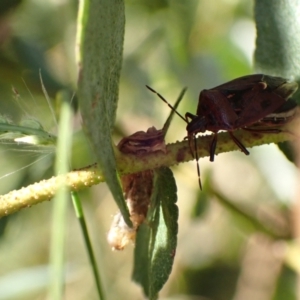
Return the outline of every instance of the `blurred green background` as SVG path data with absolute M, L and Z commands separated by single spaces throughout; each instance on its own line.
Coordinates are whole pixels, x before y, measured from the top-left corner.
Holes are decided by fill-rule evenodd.
M 117 118 L 114 139 L 116 143 L 124 136 L 152 127 L 161 128 L 169 113 L 169 108 L 144 87 L 148 84 L 173 103 L 184 86 L 188 91 L 179 108 L 180 113 L 196 111 L 199 93 L 203 89 L 213 87 L 237 77 L 252 73 L 252 58 L 255 45 L 255 31 L 252 2 L 235 0 L 202 1 L 126 0 L 126 26 L 123 67 L 121 77 Z M 271 239 L 257 231 L 256 227 L 216 198 L 199 191 L 195 161 L 173 167 L 178 188 L 179 224 L 178 248 L 171 277 L 160 294 L 161 299 L 212 299 L 217 300 L 238 299 L 297 299 L 296 292 L 297 277 L 291 263 L 286 265 L 287 246 L 283 241 Z M 0 2 L 0 113 L 17 123 L 27 118 L 34 118 L 40 121 L 46 130 L 56 134 L 56 125 L 42 91 L 39 72 L 59 118 L 59 93 L 66 92 L 71 96 L 76 87 L 77 69 L 75 58 L 77 1 L 59 0 L 6 0 Z M 279 228 L 284 232 L 290 232 L 290 214 L 296 183 L 296 169 L 281 153 L 274 144 L 250 149 L 251 155 L 247 157 L 239 152 L 218 155 L 213 164 L 206 159 L 200 159 L 202 181 L 206 180 L 232 202 L 266 223 L 266 227 Z M 47 286 L 49 243 L 51 232 L 51 201 L 19 212 L 9 217 L 0 219 L 0 299 L 45 299 Z M 101 184 L 81 193 L 88 224 L 108 299 L 144 299 L 140 288 L 131 281 L 133 246 L 128 246 L 123 252 L 112 252 L 106 241 L 106 236 L 117 208 L 105 184 Z M 2 194 L 52 176 L 54 152 L 52 148 L 26 147 L 3 142 L 0 151 L 0 188 Z M 67 223 L 66 280 L 65 299 L 97 299 L 95 287 L 78 223 L 70 203 Z M 72 160 L 72 168 L 79 168 L 95 162 L 81 128 L 79 112 L 74 119 L 74 133 Z M 168 143 L 183 139 L 186 134 L 184 122 L 175 116 L 167 137 Z

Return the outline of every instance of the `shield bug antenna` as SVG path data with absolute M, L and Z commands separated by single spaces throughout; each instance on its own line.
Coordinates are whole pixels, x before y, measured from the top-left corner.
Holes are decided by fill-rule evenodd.
M 177 114 L 181 119 L 187 123 L 187 121 L 173 106 L 160 94 L 149 86 L 147 84 L 146 86 L 149 90 L 157 95 L 161 100 L 167 104 L 169 108 Z
M 202 187 L 200 173 L 200 168 L 198 160 L 199 160 L 198 154 L 197 151 L 197 147 L 196 134 L 188 132 L 188 136 L 187 136 L 189 143 L 191 151 L 191 153 L 194 159 L 196 159 L 197 167 L 198 183 L 201 190 L 202 190 Z M 189 122 L 188 118 L 193 118 L 197 117 L 187 112 L 184 118 L 163 96 L 153 89 L 147 85 L 146 86 L 149 90 L 157 95 L 161 100 L 167 104 L 169 108 L 177 114 L 185 123 L 189 124 Z M 193 139 L 194 141 L 194 152 L 193 150 L 191 142 Z

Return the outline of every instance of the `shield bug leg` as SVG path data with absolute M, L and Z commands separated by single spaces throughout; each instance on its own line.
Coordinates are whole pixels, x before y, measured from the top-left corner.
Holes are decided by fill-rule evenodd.
M 190 151 L 193 158 L 194 159 L 196 160 L 197 168 L 198 182 L 200 189 L 201 190 L 202 190 L 201 175 L 200 171 L 199 158 L 197 148 L 197 139 L 195 134 L 190 134 L 189 136 L 188 134 L 188 139 Z M 192 145 L 192 141 L 194 141 L 194 150 L 192 146 Z
M 244 128 L 242 129 L 250 132 L 267 133 L 272 133 L 277 134 L 282 132 L 282 130 L 281 129 L 271 128 Z
M 217 133 L 214 133 L 213 139 L 210 146 L 210 161 L 212 162 L 214 161 L 214 157 L 217 143 Z
M 196 159 L 197 167 L 198 183 L 201 191 L 202 189 L 201 177 L 200 172 L 199 159 L 197 149 L 197 140 L 195 135 L 193 135 L 195 155 L 195 158 L 192 152 L 192 154 L 195 159 Z
M 190 123 L 189 119 L 193 120 L 194 119 L 198 117 L 198 116 L 192 114 L 188 112 L 185 114 L 185 116 L 186 122 L 189 123 Z
M 241 150 L 245 155 L 249 155 L 250 153 L 242 143 L 235 137 L 231 131 L 228 131 L 228 132 L 230 135 L 232 139 Z
M 196 135 L 192 134 L 191 134 L 187 136 L 188 141 L 190 150 L 192 157 L 192 158 L 196 160 L 197 168 L 198 182 L 200 189 L 201 190 L 202 190 L 202 186 L 200 172 L 199 158 L 197 148 L 197 142 Z M 192 146 L 192 142 L 194 142 L 194 149 Z
M 188 139 L 191 140 L 190 136 L 193 136 L 193 139 L 196 139 L 196 134 L 201 131 L 197 130 L 195 133 L 193 130 L 195 128 L 188 128 L 192 123 L 195 123 L 196 126 L 194 127 L 198 128 L 200 126 L 198 126 L 202 120 L 199 116 L 194 115 L 188 112 L 185 114 L 185 118 L 188 125 L 187 125 Z M 193 156 L 193 158 L 195 158 L 193 154 L 193 149 L 190 142 L 189 143 L 190 149 Z M 197 148 L 196 146 L 195 150 L 195 152 Z

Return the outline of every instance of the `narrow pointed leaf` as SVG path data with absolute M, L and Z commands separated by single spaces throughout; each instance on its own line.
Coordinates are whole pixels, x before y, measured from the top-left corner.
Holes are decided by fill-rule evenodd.
M 173 107 L 174 109 L 170 111 L 170 114 L 165 123 L 163 127 L 164 134 L 165 136 L 168 130 L 174 115 L 187 89 L 188 88 L 184 88 L 181 92 Z
M 159 292 L 166 282 L 171 272 L 177 245 L 178 222 L 178 209 L 176 205 L 177 197 L 176 192 L 176 184 L 171 170 L 167 168 L 162 168 L 155 171 L 154 189 L 147 218 L 149 222 L 140 227 L 137 235 L 134 261 L 133 280 L 141 285 L 146 296 L 150 299 L 157 299 Z
M 118 96 L 118 86 L 122 61 L 122 56 L 125 18 L 124 9 L 124 4 L 122 0 L 82 0 L 80 3 L 80 10 L 78 22 L 79 66 L 78 91 L 79 101 L 84 127 L 96 154 L 97 161 L 103 172 L 107 183 L 113 195 L 115 200 L 121 211 L 127 224 L 131 225 L 128 210 L 124 200 L 117 172 L 117 168 L 115 160 L 111 135 L 111 131 L 114 124 L 116 112 Z

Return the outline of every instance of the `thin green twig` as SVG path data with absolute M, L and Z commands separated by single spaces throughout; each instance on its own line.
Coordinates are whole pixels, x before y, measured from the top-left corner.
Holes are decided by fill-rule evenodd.
M 69 196 L 68 186 L 62 184 L 57 191 L 53 204 L 52 219 L 52 231 L 50 255 L 50 268 L 51 266 L 50 280 L 48 294 L 49 299 L 61 300 L 63 297 L 65 278 L 64 258 L 66 222 L 67 209 Z M 69 156 L 71 151 L 72 137 L 71 123 L 72 115 L 72 109 L 68 101 L 63 101 L 61 108 L 59 128 L 59 133 L 57 145 L 57 155 L 55 163 L 55 170 L 56 174 L 66 174 L 69 170 Z
M 100 300 L 104 300 L 105 298 L 100 276 L 98 270 L 96 259 L 94 255 L 93 250 L 89 236 L 88 231 L 86 224 L 82 207 L 81 202 L 79 196 L 77 192 L 71 192 L 72 202 L 73 200 L 73 205 L 75 209 L 76 217 L 77 217 L 79 221 L 81 226 L 82 232 L 87 250 L 89 258 L 92 268 L 99 297 Z

